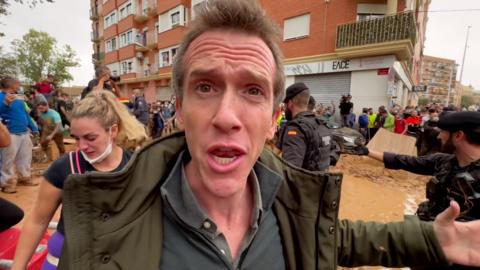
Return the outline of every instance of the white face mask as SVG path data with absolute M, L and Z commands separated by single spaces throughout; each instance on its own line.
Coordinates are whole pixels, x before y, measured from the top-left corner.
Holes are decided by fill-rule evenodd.
M 85 160 L 91 164 L 93 164 L 101 162 L 107 158 L 112 152 L 113 148 L 112 142 L 110 141 L 106 148 L 104 152 L 98 156 L 94 158 L 90 158 L 82 151 L 80 151 Z M 109 130 L 109 134 L 111 135 L 111 127 Z

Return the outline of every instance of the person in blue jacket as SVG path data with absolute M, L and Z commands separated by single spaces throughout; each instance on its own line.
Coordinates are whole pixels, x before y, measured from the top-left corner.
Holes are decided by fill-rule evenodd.
M 1 85 L 3 89 L 0 93 L 0 117 L 10 133 L 11 143 L 8 147 L 1 149 L 2 161 L 1 168 L 0 187 L 4 193 L 15 193 L 17 184 L 28 185 L 30 186 L 39 184 L 33 181 L 31 177 L 32 142 L 30 138 L 31 133 L 38 133 L 38 128 L 29 115 L 25 108 L 25 101 L 17 93 L 20 87 L 20 82 L 16 79 L 12 77 L 6 77 L 1 80 Z M 19 175 L 18 178 L 14 171 L 14 164 Z

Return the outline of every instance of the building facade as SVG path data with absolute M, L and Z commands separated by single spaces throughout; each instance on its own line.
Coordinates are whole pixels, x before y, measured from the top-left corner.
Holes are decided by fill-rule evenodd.
M 397 103 L 404 106 L 416 102 L 416 93 L 412 92 L 413 86 L 419 83 L 419 71 L 425 35 L 426 16 L 430 0 L 306 0 L 299 1 L 282 0 L 258 0 L 275 22 L 284 30 L 280 46 L 285 56 L 284 60 L 287 86 L 296 81 L 303 81 L 310 87 L 312 94 L 318 102 L 330 104 L 332 100 L 337 106 L 342 94 L 352 94 L 357 114 L 364 107 L 375 107 Z M 91 0 L 92 39 L 94 52 L 93 61 L 95 65 L 104 64 L 110 67 L 114 74 L 120 75 L 122 79 L 120 85 L 123 95 L 129 95 L 134 88 L 142 88 L 148 101 L 169 99 L 173 93 L 171 86 L 171 64 L 188 23 L 195 15 L 195 10 L 203 4 L 204 0 Z
M 421 67 L 421 84 L 426 86 L 426 91 L 421 96 L 428 98 L 429 101 L 434 103 L 451 104 L 455 105 L 459 104 L 458 97 L 456 93 L 457 89 L 455 86 L 456 85 L 457 65 L 455 60 L 424 55 Z

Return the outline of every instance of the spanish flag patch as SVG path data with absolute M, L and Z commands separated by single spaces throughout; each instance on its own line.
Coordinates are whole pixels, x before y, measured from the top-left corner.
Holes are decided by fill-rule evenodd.
M 297 135 L 297 131 L 293 130 L 289 130 L 291 131 L 288 131 L 287 135 L 292 136 L 296 136 Z

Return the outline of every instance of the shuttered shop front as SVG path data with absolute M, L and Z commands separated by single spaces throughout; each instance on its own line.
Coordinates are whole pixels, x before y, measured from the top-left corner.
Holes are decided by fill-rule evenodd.
M 351 77 L 351 72 L 342 72 L 340 73 L 317 74 L 313 75 L 305 75 L 295 76 L 295 82 L 303 82 L 309 87 L 311 95 L 315 98 L 317 104 L 322 104 L 326 106 L 330 105 L 332 100 L 334 103 L 338 114 L 338 107 L 341 96 L 350 93 Z

